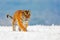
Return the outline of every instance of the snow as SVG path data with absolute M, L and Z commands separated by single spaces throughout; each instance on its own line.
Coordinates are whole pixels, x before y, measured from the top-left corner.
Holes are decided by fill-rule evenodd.
M 50 26 L 38 25 L 34 25 L 32 26 L 28 26 L 27 30 L 29 31 L 25 32 L 21 32 L 23 31 L 19 32 L 17 26 L 15 27 L 17 28 L 16 31 L 12 31 L 12 26 L 0 26 L 0 40 L 60 40 L 60 26 L 56 26 L 54 25 Z

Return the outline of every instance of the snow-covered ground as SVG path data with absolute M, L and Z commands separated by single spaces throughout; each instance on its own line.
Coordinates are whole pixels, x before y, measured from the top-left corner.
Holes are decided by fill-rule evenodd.
M 26 29 L 29 31 L 25 32 L 20 31 L 22 32 L 17 31 L 19 30 L 13 31 L 12 30 L 12 26 L 7 27 L 9 26 L 0 26 L 0 40 L 60 40 L 60 26 L 53 26 L 55 25 L 49 26 L 37 25 L 32 25 L 34 26 L 30 26 Z M 17 27 L 17 29 L 18 29 L 18 28 Z

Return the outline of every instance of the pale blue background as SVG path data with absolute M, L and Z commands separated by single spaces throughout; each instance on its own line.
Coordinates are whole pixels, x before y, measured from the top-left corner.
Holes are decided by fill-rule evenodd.
M 50 24 L 60 25 L 60 0 L 0 0 L 0 25 L 10 25 L 12 24 L 8 21 L 10 20 L 7 20 L 6 15 L 8 12 L 10 15 L 14 15 L 12 14 L 17 10 L 21 10 L 19 9 L 26 10 L 24 9 L 28 10 L 31 10 L 31 18 L 29 24 L 30 25 L 42 24 L 43 25 L 52 25 Z

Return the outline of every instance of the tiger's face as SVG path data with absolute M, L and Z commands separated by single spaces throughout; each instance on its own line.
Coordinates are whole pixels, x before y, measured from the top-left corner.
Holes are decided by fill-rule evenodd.
M 24 15 L 27 19 L 30 18 L 30 11 L 29 10 L 25 10 L 24 13 Z
M 28 21 L 30 18 L 30 11 L 28 10 L 24 10 L 23 12 L 23 16 L 22 17 L 24 21 Z

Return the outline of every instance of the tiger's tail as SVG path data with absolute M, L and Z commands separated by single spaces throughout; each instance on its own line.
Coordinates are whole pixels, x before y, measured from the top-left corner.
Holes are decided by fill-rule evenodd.
M 7 13 L 6 17 L 9 18 L 13 19 L 13 17 L 8 14 Z

